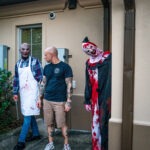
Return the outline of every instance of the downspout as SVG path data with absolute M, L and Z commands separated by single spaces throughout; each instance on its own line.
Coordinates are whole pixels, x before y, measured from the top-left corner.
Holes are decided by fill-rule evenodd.
M 121 146 L 121 150 L 132 150 L 132 146 L 133 130 L 133 115 L 134 109 L 133 111 L 134 101 L 134 77 L 135 59 L 135 0 L 124 0 L 125 12 L 125 18 L 124 39 L 124 59 L 123 78 L 123 98 L 122 123 L 122 127 Z
M 110 50 L 111 47 L 109 46 L 111 45 L 110 40 L 110 35 L 111 37 L 110 32 L 111 21 L 110 18 L 110 1 L 112 0 L 102 0 L 103 5 L 104 9 L 104 22 L 103 27 L 104 25 L 103 30 L 104 28 L 103 36 L 103 40 L 104 38 L 103 43 L 103 49 L 104 51 L 109 50 Z

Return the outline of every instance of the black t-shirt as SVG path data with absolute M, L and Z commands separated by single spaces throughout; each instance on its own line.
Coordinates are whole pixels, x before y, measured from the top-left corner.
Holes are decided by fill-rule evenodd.
M 46 76 L 47 82 L 45 89 L 44 98 L 45 99 L 51 101 L 58 102 L 62 102 L 67 100 L 67 86 L 65 80 L 65 78 L 72 77 L 73 77 L 73 75 L 71 67 L 67 64 L 61 61 L 57 64 L 47 64 L 44 68 L 44 76 Z

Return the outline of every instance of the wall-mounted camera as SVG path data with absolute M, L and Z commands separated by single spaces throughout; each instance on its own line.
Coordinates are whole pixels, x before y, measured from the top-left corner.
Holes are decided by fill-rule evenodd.
M 49 14 L 49 18 L 52 20 L 53 20 L 57 17 L 56 16 L 55 12 L 50 12 Z

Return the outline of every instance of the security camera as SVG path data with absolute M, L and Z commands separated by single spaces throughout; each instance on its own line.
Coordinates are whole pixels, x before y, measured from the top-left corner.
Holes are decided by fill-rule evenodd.
M 49 18 L 52 20 L 56 18 L 56 14 L 54 12 L 50 12 L 49 14 Z

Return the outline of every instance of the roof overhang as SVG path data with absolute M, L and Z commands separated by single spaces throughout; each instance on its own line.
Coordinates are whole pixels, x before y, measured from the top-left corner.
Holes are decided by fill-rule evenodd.
M 36 1 L 38 0 L 0 0 L 0 6 L 5 6 L 12 5 L 16 4 L 29 2 Z
M 7 18 L 28 15 L 38 14 L 47 13 L 51 11 L 63 11 L 66 7 L 67 0 L 30 0 L 30 1 L 28 0 L 28 2 L 26 1 L 27 2 L 17 3 L 17 2 L 12 4 L 6 5 L 0 5 L 0 18 Z M 9 1 L 11 0 L 7 0 Z
M 7 18 L 20 16 L 29 15 L 45 13 L 47 13 L 51 11 L 60 12 L 58 11 L 63 11 L 67 6 L 68 0 L 0 0 L 0 18 Z M 78 4 L 82 7 L 85 8 L 102 7 L 102 3 L 101 0 L 78 0 Z

